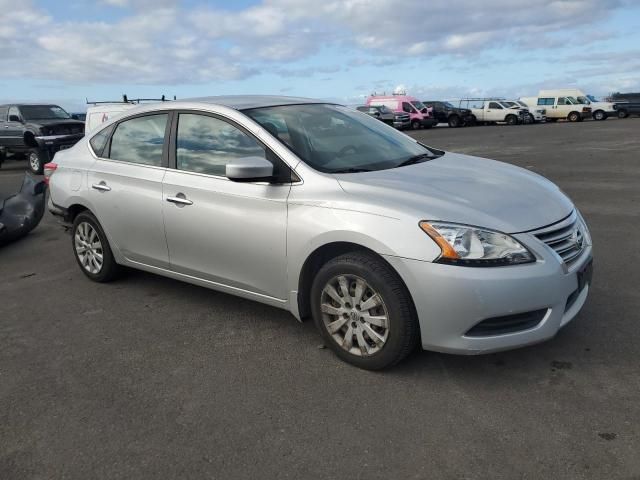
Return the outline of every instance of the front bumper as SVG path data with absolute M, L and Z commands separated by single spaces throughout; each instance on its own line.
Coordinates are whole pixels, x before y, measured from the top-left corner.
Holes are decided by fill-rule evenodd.
M 529 234 L 513 235 L 528 246 L 537 257 L 537 262 L 518 266 L 478 268 L 455 266 L 387 256 L 387 260 L 400 274 L 412 295 L 419 319 L 423 349 L 467 355 L 487 353 L 516 348 L 541 342 L 551 338 L 565 325 L 573 319 L 585 303 L 590 285 L 586 284 L 579 289 L 578 272 L 591 261 L 592 247 L 588 245 L 568 272 L 555 252 Z M 542 310 L 546 311 L 539 323 L 532 327 L 508 333 L 484 336 L 467 335 L 470 329 L 485 320 Z
M 48 151 L 51 156 L 58 151 L 69 148 L 76 144 L 79 140 L 83 138 L 85 134 L 71 134 L 67 135 L 59 135 L 37 136 L 35 138 L 39 148 L 44 151 Z
M 393 123 L 393 127 L 394 127 L 398 129 L 403 129 L 408 128 L 411 126 L 411 122 L 408 118 L 407 120 L 394 120 Z

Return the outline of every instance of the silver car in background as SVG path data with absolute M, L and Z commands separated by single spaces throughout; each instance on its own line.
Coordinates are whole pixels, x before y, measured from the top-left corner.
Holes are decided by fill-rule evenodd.
M 592 249 L 588 227 L 571 201 L 551 182 L 532 172 L 495 161 L 441 151 L 422 144 L 367 115 L 339 105 L 302 98 L 259 96 L 213 97 L 142 106 L 126 112 L 68 150 L 58 153 L 44 173 L 50 184 L 49 210 L 72 225 L 72 249 L 82 272 L 99 283 L 115 278 L 121 266 L 133 267 L 287 309 L 298 319 L 312 317 L 327 345 L 342 359 L 363 368 L 382 369 L 404 359 L 419 342 L 424 349 L 461 354 L 478 354 L 524 346 L 548 339 L 577 315 L 586 300 L 591 279 Z

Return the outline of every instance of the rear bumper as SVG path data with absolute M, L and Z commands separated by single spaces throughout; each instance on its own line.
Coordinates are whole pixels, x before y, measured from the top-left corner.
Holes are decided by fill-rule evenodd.
M 555 253 L 545 246 L 539 246 L 535 252 L 538 259 L 535 263 L 518 266 L 487 268 L 461 267 L 394 257 L 385 257 L 400 274 L 412 295 L 419 319 L 423 349 L 467 355 L 487 353 L 516 348 L 541 342 L 551 338 L 576 316 L 586 301 L 590 285 L 586 284 L 580 290 L 577 272 L 591 261 L 591 246 L 587 247 L 570 272 L 566 272 Z M 544 312 L 539 321 L 521 330 L 517 329 L 508 333 L 480 336 L 469 334 L 470 330 L 482 321 L 540 311 Z

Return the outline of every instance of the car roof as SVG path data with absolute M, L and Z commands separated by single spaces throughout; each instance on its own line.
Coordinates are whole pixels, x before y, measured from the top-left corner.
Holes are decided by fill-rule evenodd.
M 288 105 L 305 104 L 314 103 L 318 104 L 323 103 L 334 103 L 321 100 L 301 97 L 265 95 L 232 95 L 228 96 L 216 96 L 180 99 L 181 102 L 203 103 L 221 105 L 238 110 Z

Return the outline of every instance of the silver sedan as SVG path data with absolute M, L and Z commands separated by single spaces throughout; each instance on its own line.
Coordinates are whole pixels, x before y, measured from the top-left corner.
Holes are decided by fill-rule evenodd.
M 73 251 L 83 274 L 99 283 L 115 279 L 122 266 L 133 267 L 287 309 L 299 320 L 312 317 L 327 345 L 342 359 L 363 368 L 382 369 L 403 360 L 419 343 L 424 349 L 463 354 L 485 353 L 527 345 L 549 339 L 578 313 L 587 298 L 592 272 L 591 239 L 586 224 L 574 205 L 555 185 L 537 174 L 495 161 L 441 151 L 425 145 L 360 112 L 327 102 L 289 97 L 213 97 L 140 106 L 102 125 L 72 148 L 58 153 L 44 171 L 50 186 L 49 210 L 71 225 Z

